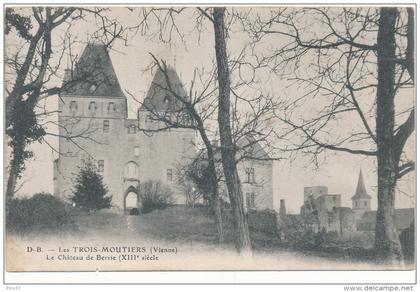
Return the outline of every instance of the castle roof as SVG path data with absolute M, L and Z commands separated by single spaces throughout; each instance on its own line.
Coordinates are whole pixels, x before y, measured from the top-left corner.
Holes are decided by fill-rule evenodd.
M 243 157 L 251 159 L 255 159 L 270 160 L 271 158 L 258 141 L 251 135 L 244 135 L 246 136 L 242 137 L 237 141 L 237 145 L 240 149 L 240 153 Z
M 180 79 L 174 68 L 168 66 L 165 72 L 159 69 L 157 71 L 155 74 L 152 82 L 144 100 L 139 110 L 144 111 L 165 112 L 169 111 L 173 112 L 180 111 L 184 108 L 183 107 L 182 103 L 179 99 L 179 97 L 184 98 L 188 98 L 188 97 Z M 170 92 L 171 91 L 176 94 L 176 96 Z
M 364 199 L 371 199 L 371 196 L 368 195 L 366 189 L 364 182 L 362 171 L 363 170 L 360 170 L 359 175 L 358 182 L 355 194 L 353 196 L 351 199 L 353 200 Z
M 394 222 L 396 226 L 397 230 L 402 230 L 408 228 L 414 220 L 414 208 L 405 208 L 401 209 L 394 209 Z M 376 217 L 377 211 L 366 211 L 357 223 L 357 230 L 362 231 L 374 231 L 376 224 Z
M 66 72 L 65 80 L 63 82 L 63 94 L 67 95 L 88 96 L 98 96 L 119 97 L 123 98 L 125 97 L 119 84 L 106 44 L 89 43 L 86 47 L 72 72 Z
M 241 158 L 245 160 L 271 160 L 270 157 L 257 140 L 250 135 L 241 137 L 237 142 L 239 149 L 236 154 Z M 221 155 L 220 146 L 214 145 L 213 150 L 214 148 L 214 156 L 216 161 L 219 162 L 221 161 Z M 206 149 L 202 149 L 198 155 L 196 160 L 207 160 Z

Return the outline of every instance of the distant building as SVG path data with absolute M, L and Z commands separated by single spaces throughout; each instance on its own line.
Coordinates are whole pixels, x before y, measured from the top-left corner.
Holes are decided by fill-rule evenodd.
M 370 211 L 371 209 L 371 196 L 368 195 L 366 189 L 364 182 L 362 171 L 360 169 L 358 181 L 355 193 L 351 198 L 352 202 L 352 209 L 355 214 L 357 220 L 361 218 L 365 212 Z
M 316 232 L 323 230 L 327 231 L 338 231 L 343 232 L 343 228 L 340 223 L 345 212 L 344 209 L 350 209 L 341 207 L 341 194 L 328 194 L 328 187 L 324 186 L 315 186 L 313 187 L 304 187 L 304 204 L 301 208 L 301 214 L 309 228 Z
M 304 202 L 309 200 L 310 197 L 314 198 L 312 199 L 316 199 L 319 197 L 324 196 L 328 194 L 328 187 L 324 186 L 312 186 L 310 187 L 304 187 Z
M 336 232 L 342 236 L 346 236 L 358 231 L 365 232 L 374 232 L 376 223 L 376 211 L 371 211 L 371 196 L 367 193 L 363 177 L 362 171 L 360 170 L 355 193 L 352 197 L 352 208 L 344 207 L 341 206 L 341 194 L 328 194 L 328 187 L 324 186 L 304 187 L 304 202 L 300 214 L 305 228 L 317 232 L 321 231 L 332 232 Z M 414 208 L 407 209 L 395 209 L 395 223 L 399 232 L 409 227 L 414 220 Z

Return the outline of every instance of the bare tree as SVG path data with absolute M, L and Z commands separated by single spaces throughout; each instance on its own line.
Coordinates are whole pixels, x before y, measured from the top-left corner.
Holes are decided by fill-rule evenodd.
M 230 76 L 227 53 L 226 42 L 226 29 L 224 20 L 226 8 L 222 7 L 213 8 L 213 17 L 212 21 L 214 26 L 215 44 L 218 77 L 218 117 L 219 131 L 221 143 L 221 149 L 222 163 L 233 215 L 233 220 L 235 231 L 237 232 L 236 245 L 237 250 L 242 253 L 251 253 L 251 243 L 250 239 L 247 219 L 245 214 L 240 180 L 238 174 L 236 162 L 236 148 L 232 136 L 230 110 L 231 105 L 230 100 Z
M 247 28 L 255 38 L 256 47 L 268 36 L 282 44 L 276 48 L 260 56 L 259 65 L 266 66 L 271 70 L 294 81 L 291 86 L 299 96 L 290 98 L 282 111 L 277 111 L 276 115 L 287 127 L 278 138 L 297 141 L 295 145 L 283 147 L 284 151 L 302 151 L 312 155 L 314 163 L 318 163 L 318 156 L 326 150 L 376 157 L 378 170 L 378 207 L 376 229 L 375 250 L 379 259 L 388 262 L 402 262 L 402 256 L 400 243 L 393 219 L 395 205 L 395 188 L 398 180 L 414 169 L 414 161 L 407 159 L 403 151 L 407 141 L 414 130 L 414 100 L 400 100 L 406 94 L 412 95 L 414 76 L 414 35 L 413 30 L 414 16 L 412 8 L 367 8 L 334 8 L 276 9 L 254 21 L 243 18 Z M 308 113 L 309 108 L 313 114 Z M 302 109 L 308 112 L 302 113 Z

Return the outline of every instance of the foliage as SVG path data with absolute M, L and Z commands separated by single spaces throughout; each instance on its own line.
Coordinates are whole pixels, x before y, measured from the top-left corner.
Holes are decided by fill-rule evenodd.
M 76 178 L 76 183 L 73 196 L 70 199 L 75 205 L 83 210 L 90 211 L 108 208 L 110 209 L 111 205 L 112 196 L 107 196 L 108 190 L 103 182 L 103 178 L 97 171 L 92 162 L 93 161 L 88 160 L 84 164 Z
M 29 107 L 25 101 L 19 100 L 11 113 L 11 119 L 10 126 L 6 130 L 6 134 L 11 138 L 9 144 L 13 150 L 13 156 L 14 162 L 18 167 L 14 170 L 18 178 L 25 168 L 24 162 L 32 157 L 33 155 L 32 151 L 26 150 L 26 146 L 36 141 L 40 142 L 45 134 L 45 130 L 38 124 L 36 116 L 33 110 Z
M 8 202 L 8 210 L 6 218 L 6 223 L 7 231 L 24 234 L 31 231 L 40 231 L 45 232 L 62 230 L 74 228 L 75 224 L 75 211 L 71 205 L 47 193 L 38 193 L 29 198 L 15 198 L 9 201 Z
M 141 213 L 148 213 L 154 210 L 164 209 L 173 203 L 172 195 L 173 196 L 171 189 L 167 186 L 158 181 L 149 180 L 140 184 L 139 189 L 139 193 L 141 205 Z
M 247 214 L 248 220 L 249 228 L 253 230 L 258 230 L 265 233 L 270 234 L 277 238 L 278 234 L 278 221 L 276 213 L 274 210 L 267 209 L 263 210 L 248 210 Z
M 24 162 L 32 157 L 33 153 L 30 151 L 26 150 L 26 146 L 33 142 L 42 140 L 42 138 L 45 134 L 45 130 L 37 123 L 37 119 L 34 111 L 30 104 L 25 99 L 16 99 L 14 106 L 11 109 L 7 118 L 9 123 L 5 133 L 11 138 L 9 144 L 13 150 L 13 163 L 18 166 L 14 170 L 18 178 L 25 169 Z M 30 17 L 21 15 L 15 12 L 15 10 L 11 8 L 6 8 L 5 21 L 5 35 L 8 35 L 14 28 L 20 37 L 28 41 L 32 38 L 30 31 L 33 27 Z
M 210 202 L 211 200 L 213 186 L 210 179 L 211 173 L 211 169 L 207 159 L 200 155 L 199 157 L 189 164 L 183 167 L 182 173 L 178 176 L 181 184 L 186 181 L 194 184 L 196 191 L 200 193 L 206 202 Z M 216 167 L 217 177 L 219 178 L 223 177 L 222 170 L 219 163 L 219 167 Z
M 13 27 L 18 32 L 19 36 L 26 40 L 28 40 L 32 37 L 30 35 L 30 31 L 33 27 L 30 17 L 23 16 L 16 13 L 13 8 L 8 7 L 7 9 L 6 7 L 5 20 L 5 35 L 9 34 Z
M 402 231 L 400 235 L 400 239 L 404 256 L 406 260 L 413 260 L 415 255 L 415 235 L 414 220 L 410 225 L 409 227 Z
M 178 184 L 179 184 L 188 188 L 186 191 L 186 196 L 191 198 L 191 195 L 199 195 L 204 198 L 205 201 L 209 201 L 210 199 L 212 187 L 209 179 L 209 168 L 207 164 L 197 160 L 194 161 L 182 167 L 178 175 Z M 190 194 L 192 187 L 195 191 L 195 194 Z M 189 201 L 188 197 L 186 201 Z

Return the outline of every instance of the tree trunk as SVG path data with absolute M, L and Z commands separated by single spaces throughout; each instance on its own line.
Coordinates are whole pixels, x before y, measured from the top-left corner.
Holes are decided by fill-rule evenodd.
M 6 200 L 9 200 L 13 198 L 14 196 L 16 186 L 18 175 L 18 167 L 19 167 L 16 162 L 16 159 L 13 158 L 10 163 L 10 170 L 8 176 L 6 192 Z
M 214 214 L 216 222 L 217 232 L 217 237 L 216 239 L 218 243 L 219 244 L 223 243 L 224 238 L 223 233 L 223 223 L 221 209 L 221 205 L 220 200 L 218 195 L 218 191 L 216 189 L 216 191 L 213 195 L 212 205 L 213 205 Z
M 223 242 L 223 226 L 221 208 L 220 199 L 218 189 L 218 184 L 216 168 L 215 163 L 215 159 L 212 145 L 206 134 L 202 120 L 199 118 L 197 118 L 199 132 L 202 139 L 206 147 L 207 153 L 208 165 L 210 172 L 210 180 L 212 189 L 211 192 L 212 198 L 211 203 L 214 213 L 216 223 L 217 231 L 217 239 L 216 239 L 219 244 Z
M 218 111 L 218 120 L 221 144 L 221 149 L 222 163 L 228 191 L 232 210 L 234 228 L 236 232 L 236 248 L 238 252 L 245 254 L 251 254 L 251 245 L 246 215 L 244 209 L 242 193 L 240 181 L 237 170 L 235 157 L 236 151 L 235 146 L 232 140 L 232 136 L 230 124 L 230 84 L 228 62 L 226 48 L 226 42 L 224 18 L 225 7 L 216 7 L 213 12 L 213 19 L 215 35 L 215 46 L 217 65 L 219 90 Z
M 212 207 L 213 207 L 216 224 L 217 230 L 217 241 L 220 245 L 223 241 L 223 225 L 222 218 L 221 207 L 218 189 L 217 175 L 216 173 L 215 162 L 213 153 L 212 148 L 208 154 L 209 163 L 211 186 L 212 184 Z
M 394 141 L 395 108 L 394 106 L 395 88 L 394 90 L 396 61 L 395 50 L 395 26 L 397 14 L 397 9 L 383 7 L 380 11 L 380 15 L 378 35 L 378 75 L 376 129 L 377 138 L 378 184 L 378 206 L 376 222 L 375 243 L 375 250 L 377 254 L 377 259 L 384 262 L 394 264 L 401 264 L 403 260 L 400 242 L 394 221 L 395 190 L 399 158 L 395 153 L 393 145 Z

